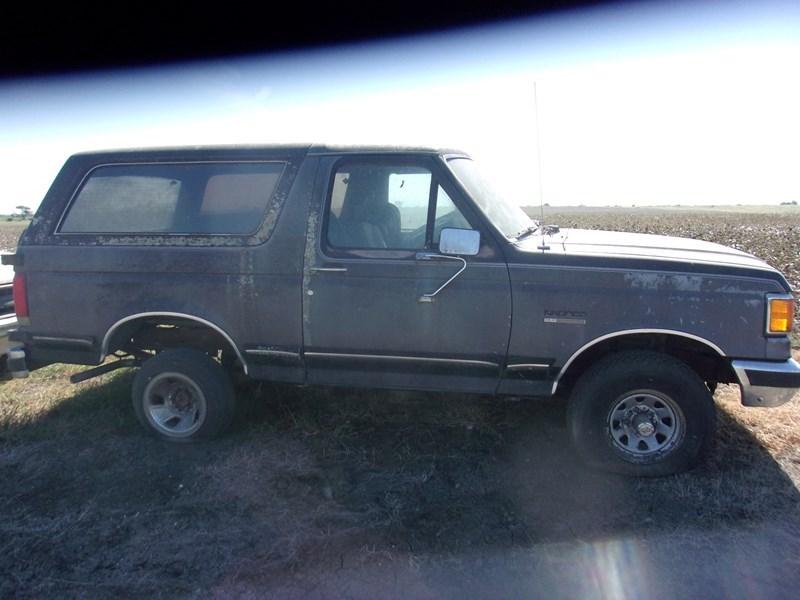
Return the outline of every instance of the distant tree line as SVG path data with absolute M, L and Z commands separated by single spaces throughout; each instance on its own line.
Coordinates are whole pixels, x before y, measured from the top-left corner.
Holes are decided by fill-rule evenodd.
M 32 212 L 31 208 L 25 205 L 19 205 L 15 207 L 15 212 L 9 215 L 5 215 L 5 221 L 24 220 L 28 220 L 32 218 Z

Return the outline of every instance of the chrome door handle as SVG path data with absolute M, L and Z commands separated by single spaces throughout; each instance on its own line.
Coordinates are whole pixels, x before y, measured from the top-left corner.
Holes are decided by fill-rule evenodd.
M 432 260 L 447 260 L 460 262 L 462 264 L 456 273 L 455 273 L 437 289 L 431 293 L 426 293 L 418 298 L 418 302 L 423 303 L 431 303 L 436 296 L 451 283 L 460 276 L 467 267 L 467 262 L 463 257 L 421 252 L 416 254 L 416 259 L 425 261 Z
M 342 273 L 347 272 L 347 268 L 343 267 L 312 267 L 309 269 L 311 273 Z

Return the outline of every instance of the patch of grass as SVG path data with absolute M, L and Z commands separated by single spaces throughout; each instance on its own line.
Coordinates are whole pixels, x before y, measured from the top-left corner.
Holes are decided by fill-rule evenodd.
M 85 368 L 71 365 L 52 365 L 33 372 L 29 378 L 9 381 L 0 386 L 0 439 L 15 440 L 51 438 L 66 435 L 82 434 L 88 430 L 101 435 L 120 429 L 134 426 L 130 403 L 130 387 L 131 374 L 119 371 L 102 376 L 76 386 L 67 381 L 70 375 Z

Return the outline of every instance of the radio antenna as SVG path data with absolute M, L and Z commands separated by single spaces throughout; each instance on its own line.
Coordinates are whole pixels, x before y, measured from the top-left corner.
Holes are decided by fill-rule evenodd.
M 540 206 L 540 218 L 539 227 L 542 239 L 541 243 L 538 249 L 547 251 L 550 247 L 545 244 L 544 238 L 545 234 L 544 211 L 543 194 L 542 177 L 541 154 L 539 117 L 538 110 L 538 105 L 537 84 L 535 79 L 533 83 L 534 99 L 534 111 L 535 117 L 537 168 L 538 172 L 538 187 Z

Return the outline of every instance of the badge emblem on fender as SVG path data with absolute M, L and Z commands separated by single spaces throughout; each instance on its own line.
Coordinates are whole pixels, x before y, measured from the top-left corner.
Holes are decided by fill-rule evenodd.
M 586 324 L 586 312 L 581 311 L 559 310 L 553 310 L 545 309 L 543 322 L 548 323 L 559 324 L 582 325 Z

